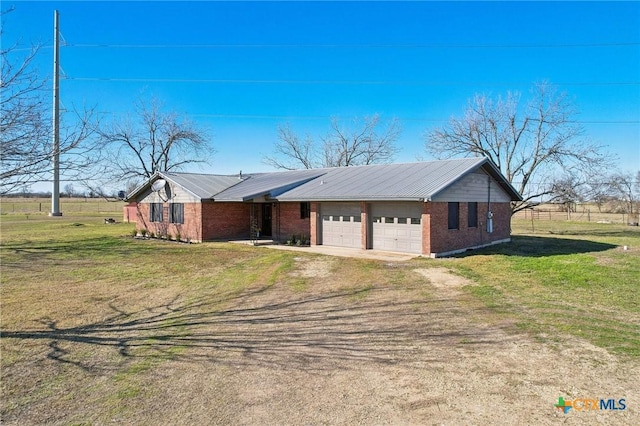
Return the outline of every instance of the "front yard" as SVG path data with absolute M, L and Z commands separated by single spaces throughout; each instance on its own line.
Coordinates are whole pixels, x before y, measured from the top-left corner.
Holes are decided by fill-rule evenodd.
M 417 424 L 440 423 L 509 424 L 518 423 L 555 424 L 570 417 L 577 421 L 635 424 L 640 400 L 640 311 L 637 288 L 640 281 L 640 232 L 628 226 L 551 223 L 529 235 L 526 222 L 516 223 L 514 243 L 449 259 L 416 259 L 401 263 L 333 257 L 219 243 L 191 245 L 130 238 L 131 225 L 104 225 L 99 217 L 30 218 L 2 216 L 1 332 L 2 422 L 8 424 L 292 424 Z M 591 397 L 626 398 L 628 409 L 617 412 L 562 412 L 554 407 L 561 395 L 566 399 Z

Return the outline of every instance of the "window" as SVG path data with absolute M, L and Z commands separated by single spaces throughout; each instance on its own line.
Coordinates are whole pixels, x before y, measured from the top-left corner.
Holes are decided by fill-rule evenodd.
M 305 219 L 310 218 L 310 211 L 311 213 L 310 207 L 310 203 L 308 202 L 301 202 L 300 205 L 300 217 L 301 219 Z
M 415 225 L 416 224 L 421 224 L 421 218 L 413 218 L 412 216 L 410 223 Z
M 323 215 L 323 221 L 330 221 L 330 216 L 328 215 Z
M 408 218 L 404 217 L 399 217 L 397 221 L 398 224 L 407 224 L 408 222 Z
M 468 205 L 468 227 L 471 228 L 476 228 L 478 225 L 478 203 L 476 202 L 469 202 Z
M 385 219 L 384 223 L 389 223 L 387 224 L 392 223 L 390 224 L 394 223 L 394 218 L 392 217 L 387 217 L 383 218 Z
M 170 203 L 169 218 L 169 223 L 184 224 L 184 204 L 180 203 Z
M 352 217 L 352 222 L 361 222 L 361 216 L 357 215 Z
M 448 202 L 448 229 L 452 230 L 455 229 L 459 229 L 459 202 Z
M 373 217 L 373 223 L 382 223 L 382 218 L 380 217 Z
M 161 203 L 151 203 L 150 206 L 150 217 L 149 217 L 151 222 L 163 222 L 163 204 Z

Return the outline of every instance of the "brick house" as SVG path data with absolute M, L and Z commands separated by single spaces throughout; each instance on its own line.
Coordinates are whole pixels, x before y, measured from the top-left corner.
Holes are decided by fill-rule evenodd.
M 307 237 L 312 245 L 326 245 L 414 253 L 434 257 L 508 241 L 510 237 L 511 202 L 522 199 L 493 163 L 484 157 L 440 161 L 288 171 L 234 176 L 182 173 L 158 173 L 128 196 L 128 200 L 136 204 L 138 229 L 191 241 L 244 239 L 260 237 L 282 242 L 294 235 Z

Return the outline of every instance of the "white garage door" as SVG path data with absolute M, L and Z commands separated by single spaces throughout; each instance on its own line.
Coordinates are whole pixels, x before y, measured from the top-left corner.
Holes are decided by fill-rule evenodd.
M 324 203 L 321 205 L 322 227 L 322 244 L 335 246 L 361 248 L 361 209 L 359 204 L 349 203 Z
M 417 202 L 415 203 L 375 203 L 371 205 L 372 228 L 372 245 L 373 249 L 404 252 L 411 253 L 422 253 L 422 228 L 421 224 L 422 204 Z

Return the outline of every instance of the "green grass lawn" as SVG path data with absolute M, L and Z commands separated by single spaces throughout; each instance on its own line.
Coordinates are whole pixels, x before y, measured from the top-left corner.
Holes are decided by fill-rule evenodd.
M 467 289 L 496 312 L 515 320 L 518 326 L 548 340 L 562 340 L 564 334 L 581 337 L 612 352 L 640 357 L 640 228 L 621 225 L 576 222 L 536 222 L 534 234 L 528 221 L 513 221 L 513 243 L 459 256 L 451 265 L 460 273 L 472 279 L 478 284 Z
M 49 218 L 45 216 L 27 219 L 18 215 L 3 215 L 2 220 L 2 289 L 4 330 L 24 325 L 27 318 L 50 316 L 69 309 L 80 313 L 87 300 L 104 298 L 116 300 L 140 287 L 156 291 L 172 292 L 196 299 L 205 291 L 210 295 L 231 295 L 257 283 L 288 282 L 292 289 L 304 290 L 313 280 L 288 275 L 294 254 L 226 244 L 212 243 L 191 245 L 154 241 L 136 240 L 130 237 L 134 224 L 104 225 L 100 215 L 88 216 Z M 638 292 L 640 281 L 640 229 L 624 225 L 538 221 L 532 234 L 531 222 L 515 220 L 513 224 L 513 242 L 443 260 L 417 259 L 413 263 L 450 267 L 478 284 L 467 289 L 495 312 L 515 320 L 519 326 L 546 338 L 562 339 L 562 332 L 584 338 L 613 352 L 640 356 L 640 306 Z M 388 271 L 375 262 L 358 261 L 358 268 L 351 268 L 355 260 L 340 259 L 337 267 L 363 285 L 373 279 L 396 283 L 406 279 L 401 269 Z M 28 302 L 29 310 L 19 309 L 25 302 L 25 295 L 39 295 L 38 291 L 63 296 L 62 300 L 43 297 Z M 67 315 L 69 323 L 81 323 L 86 320 L 80 315 L 72 318 Z M 78 297 L 71 297 L 71 291 L 78 292 Z
M 393 298 L 405 290 L 415 298 L 408 306 L 439 303 L 437 291 L 412 270 L 417 268 L 446 267 L 474 281 L 464 289 L 473 298 L 462 303 L 478 321 L 509 323 L 552 345 L 569 337 L 581 338 L 625 358 L 640 357 L 640 306 L 637 289 L 640 282 L 640 229 L 627 226 L 545 222 L 537 224 L 533 234 L 527 222 L 514 222 L 514 242 L 446 259 L 419 258 L 393 266 L 387 262 L 357 259 L 331 258 L 329 278 L 320 279 L 296 273 L 300 260 L 315 261 L 323 256 L 223 243 L 184 244 L 157 240 L 132 239 L 133 224 L 104 225 L 101 213 L 81 216 L 66 215 L 59 218 L 1 215 L 1 350 L 3 414 L 32 423 L 48 422 L 46 413 L 69 410 L 77 399 L 91 408 L 65 418 L 70 421 L 103 423 L 135 413 L 139 399 L 153 400 L 155 377 L 161 377 L 163 363 L 189 353 L 194 357 L 200 340 L 216 339 L 214 321 L 222 321 L 230 303 L 242 305 L 245 295 L 262 292 L 273 299 L 265 308 L 278 307 L 279 297 L 285 297 L 285 304 L 298 297 L 314 300 L 339 294 L 349 310 L 381 291 L 393 290 Z

